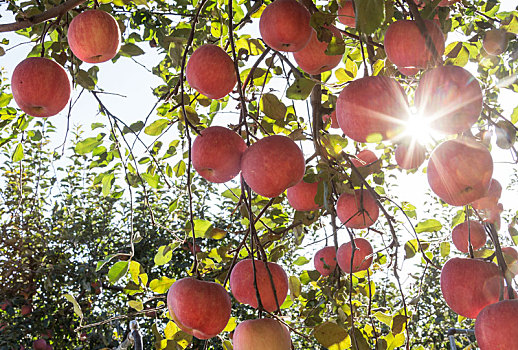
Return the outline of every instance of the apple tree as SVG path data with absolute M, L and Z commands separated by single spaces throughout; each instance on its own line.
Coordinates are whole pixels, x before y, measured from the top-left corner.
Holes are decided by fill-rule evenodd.
M 14 21 L 0 23 L 0 31 L 10 35 L 1 42 L 0 53 L 9 59 L 10 51 L 28 42 L 27 58 L 4 69 L 0 95 L 2 180 L 2 274 L 1 348 L 87 348 L 116 347 L 127 339 L 129 320 L 137 321 L 147 349 L 280 349 L 300 348 L 345 349 L 422 349 L 477 345 L 482 349 L 518 349 L 518 317 L 513 280 L 518 271 L 517 207 L 509 199 L 517 185 L 515 144 L 518 118 L 516 72 L 518 12 L 509 1 L 403 0 L 262 1 L 184 0 L 169 2 L 149 0 L 38 0 L 1 5 Z M 149 82 L 136 82 L 133 89 L 154 88 L 149 113 L 132 118 L 117 113 L 112 91 L 104 90 L 101 77 L 109 68 L 127 61 L 150 66 Z M 95 122 L 76 127 L 69 124 L 83 112 L 76 105 L 83 101 L 98 108 Z M 124 104 L 135 106 L 142 102 L 126 98 Z

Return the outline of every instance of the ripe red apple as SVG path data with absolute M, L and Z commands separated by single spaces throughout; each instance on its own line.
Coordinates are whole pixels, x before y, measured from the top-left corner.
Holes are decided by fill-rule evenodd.
M 409 113 L 407 98 L 403 89 L 396 80 L 383 76 L 371 76 L 361 78 L 350 82 L 342 91 L 339 95 L 336 108 L 338 123 L 345 135 L 359 142 L 379 142 L 377 141 L 393 138 L 403 130 L 405 121 L 408 117 Z
M 490 305 L 484 308 L 477 317 L 475 324 L 475 334 L 480 350 L 518 350 L 518 300 L 505 300 Z
M 247 184 L 258 194 L 270 198 L 276 197 L 290 187 L 294 186 L 302 180 L 305 172 L 305 162 L 303 154 L 299 147 L 290 138 L 280 135 L 272 135 L 259 140 L 248 148 L 244 153 L 242 157 L 241 164 L 242 175 Z
M 226 326 L 230 318 L 231 308 L 231 299 L 224 287 L 219 284 L 212 282 L 198 280 L 194 278 L 188 277 L 179 280 L 173 283 L 168 292 L 167 297 L 167 305 L 171 316 L 175 322 L 183 331 L 200 339 L 208 339 L 213 337 L 220 333 Z
M 515 248 L 511 247 L 502 247 L 501 249 L 509 272 L 514 276 L 518 275 L 518 252 Z
M 33 342 L 33 349 L 36 350 L 46 350 L 48 349 L 48 345 L 46 341 L 43 339 L 39 339 Z
M 379 208 L 374 198 L 367 189 L 356 189 L 353 194 L 347 193 L 346 192 L 342 193 L 338 199 L 336 206 L 337 215 L 340 220 L 346 227 L 360 229 L 369 227 L 375 223 L 379 215 Z
M 446 302 L 451 309 L 458 314 L 470 318 L 477 318 L 478 313 L 486 306 L 495 303 L 499 300 L 501 285 L 503 286 L 503 278 L 497 265 L 493 263 L 475 259 L 457 258 L 452 258 L 446 262 L 442 269 L 440 280 L 442 294 Z
M 187 63 L 185 71 L 187 80 L 190 86 L 202 94 L 211 99 L 219 99 L 224 97 L 232 91 L 237 82 L 236 74 L 233 60 L 230 57 L 223 49 L 218 46 L 210 44 L 205 44 L 196 49 L 189 59 Z
M 313 29 L 310 25 L 310 13 L 304 6 L 295 0 L 278 0 L 269 4 L 262 13 L 259 23 L 259 28 L 261 36 L 265 43 L 273 49 L 278 51 L 293 52 L 299 51 L 305 47 L 310 39 Z
M 412 75 L 416 73 L 415 69 L 426 69 L 433 60 L 433 53 L 426 44 L 426 40 L 419 29 L 416 22 L 412 20 L 398 20 L 390 24 L 386 31 L 384 42 L 385 51 L 389 60 L 399 68 L 402 73 Z M 445 50 L 445 38 L 439 26 L 433 20 L 424 20 L 426 28 L 431 38 L 439 57 L 443 55 Z
M 426 158 L 426 148 L 420 144 L 413 140 L 412 142 L 398 144 L 395 150 L 395 159 L 397 164 L 400 168 L 408 170 L 415 169 L 419 168 Z
M 241 158 L 247 147 L 242 138 L 235 132 L 227 128 L 219 126 L 213 126 L 201 131 L 200 135 L 194 140 L 192 147 L 192 163 L 194 168 L 202 177 L 211 182 L 216 183 L 221 183 L 226 182 L 238 175 L 241 169 Z
M 322 119 L 324 123 L 327 123 L 330 118 L 331 122 L 330 128 L 337 129 L 339 129 L 340 128 L 336 117 L 336 110 L 334 110 L 330 115 L 326 114 L 322 116 Z
M 497 205 L 502 193 L 502 187 L 500 183 L 495 179 L 491 179 L 490 185 L 488 190 L 485 196 L 471 203 L 471 205 L 474 209 L 481 210 L 491 209 Z
M 452 231 L 452 240 L 456 248 L 461 252 L 466 253 L 469 251 L 468 242 L 468 236 L 474 251 L 482 248 L 485 244 L 487 239 L 487 235 L 483 226 L 483 225 L 478 222 L 470 220 L 471 221 L 466 221 L 455 226 Z
M 345 273 L 354 273 L 360 271 L 367 270 L 371 266 L 373 258 L 373 249 L 370 243 L 366 239 L 362 238 L 357 238 L 353 240 L 356 247 L 354 251 L 354 257 L 352 257 L 352 243 L 350 242 L 341 245 L 338 250 L 336 258 L 339 266 Z M 352 266 L 352 272 L 351 269 L 351 258 L 353 259 Z
M 31 312 L 32 314 L 32 306 L 30 305 L 23 305 L 21 308 L 21 315 L 26 316 L 30 314 Z
M 459 206 L 465 205 L 474 201 L 482 197 L 487 192 L 493 171 L 493 163 L 491 155 L 487 149 L 481 144 L 469 139 L 453 139 L 441 143 L 432 153 L 429 160 L 427 171 L 427 176 L 429 184 L 433 192 L 444 201 L 450 205 Z
M 117 22 L 113 16 L 106 12 L 101 10 L 88 10 L 74 17 L 70 23 L 67 34 L 67 38 L 70 48 L 76 57 L 85 62 L 92 63 L 101 63 L 110 60 L 116 55 L 120 48 L 121 43 L 120 41 L 121 33 Z
M 375 162 L 378 161 L 378 157 L 371 150 L 365 149 L 356 154 L 355 158 L 351 157 L 351 161 L 355 167 L 359 168 L 364 167 L 370 165 Z
M 325 41 L 318 41 L 316 30 L 313 30 L 309 41 L 303 49 L 293 53 L 293 56 L 299 67 L 305 72 L 312 75 L 316 75 L 334 68 L 339 64 L 343 56 L 342 54 L 336 55 L 327 55 L 325 52 L 327 49 L 329 43 Z M 342 36 L 339 30 L 333 26 L 328 26 L 327 29 L 329 29 L 338 42 L 343 42 Z
M 318 182 L 308 183 L 303 180 L 296 185 L 287 189 L 287 196 L 289 204 L 296 210 L 301 211 L 310 211 L 317 210 L 322 207 L 320 204 L 316 203 L 315 198 L 317 194 L 318 188 Z
M 241 322 L 235 329 L 233 337 L 233 350 L 239 350 L 291 350 L 291 340 L 289 330 L 277 320 L 265 318 L 261 319 L 254 319 Z
M 468 71 L 461 67 L 457 66 L 441 66 L 426 72 L 421 78 L 415 93 L 415 104 L 420 114 L 429 119 L 431 128 L 447 134 L 454 134 L 462 132 L 469 129 L 478 119 L 482 110 L 483 100 L 482 91 L 478 82 Z
M 490 55 L 496 56 L 502 54 L 507 49 L 508 45 L 508 40 L 506 31 L 502 29 L 491 29 L 486 32 L 483 41 L 483 47 L 486 52 Z
M 257 260 L 245 259 L 236 264 L 232 270 L 230 277 L 230 287 L 235 299 L 241 303 L 249 305 L 254 308 L 258 308 L 258 303 L 256 291 L 254 285 L 254 264 L 255 266 L 255 276 L 261 302 L 265 310 L 272 312 L 278 309 L 275 297 L 276 294 L 279 307 L 281 306 L 286 298 L 288 290 L 288 278 L 285 272 L 281 266 L 272 262 L 268 262 L 268 268 L 271 274 L 275 287 L 275 296 L 273 292 L 270 276 L 264 262 Z
M 319 271 L 322 276 L 327 276 L 331 274 L 335 269 L 337 263 L 336 258 L 336 248 L 333 246 L 328 246 L 321 249 L 315 254 L 314 259 L 314 266 L 317 271 Z
M 69 100 L 71 92 L 71 86 L 70 81 L 64 68 L 57 63 L 49 59 L 40 57 L 31 57 L 24 60 L 18 64 L 13 72 L 11 83 L 12 94 L 19 107 L 26 113 L 35 117 L 50 117 L 60 112 L 67 104 Z
M 355 28 L 355 14 L 353 4 L 351 0 L 346 0 L 343 4 L 338 10 L 338 21 L 345 25 L 352 28 Z

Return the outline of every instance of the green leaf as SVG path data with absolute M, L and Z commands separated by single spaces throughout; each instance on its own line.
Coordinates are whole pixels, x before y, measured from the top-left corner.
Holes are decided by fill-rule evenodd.
M 289 289 L 292 296 L 292 299 L 298 298 L 300 296 L 301 292 L 301 283 L 297 276 L 290 276 L 289 279 Z
M 120 261 L 118 262 L 117 262 L 112 266 L 108 272 L 108 277 L 111 283 L 115 283 L 126 274 L 129 268 L 129 262 L 127 261 Z
M 127 43 L 121 47 L 120 52 L 123 55 L 129 57 L 134 56 L 138 56 L 144 54 L 144 52 L 141 48 L 136 45 L 131 43 Z
M 149 286 L 151 290 L 158 294 L 161 294 L 166 293 L 175 280 L 174 279 L 170 279 L 162 275 L 159 279 L 155 279 L 150 282 Z
M 142 173 L 141 175 L 144 180 L 153 188 L 158 188 L 159 180 L 159 175 L 157 174 L 153 175 L 146 173 Z
M 164 265 L 169 262 L 172 258 L 172 254 L 173 252 L 172 248 L 172 244 L 170 244 L 166 246 L 160 246 L 157 253 L 155 254 L 154 261 L 155 265 L 158 266 Z
M 102 140 L 98 140 L 97 138 L 91 137 L 77 143 L 75 149 L 76 153 L 80 155 L 83 155 L 88 153 L 98 146 L 102 143 Z
M 419 250 L 419 245 L 417 239 L 413 239 L 406 242 L 404 247 L 405 251 L 405 259 L 409 259 L 415 256 L 415 255 Z M 429 247 L 429 243 L 420 240 L 421 247 L 423 251 L 427 250 Z
M 310 262 L 310 260 L 309 260 L 303 256 L 300 256 L 292 263 L 298 266 L 301 266 L 306 264 Z
M 351 340 L 346 330 L 340 326 L 335 323 L 331 322 L 324 322 L 316 327 L 313 332 L 313 335 L 319 343 L 323 346 L 327 348 L 333 347 L 333 349 L 341 350 L 350 348 L 351 344 Z
M 387 314 L 385 314 L 380 311 L 376 311 L 374 314 L 374 317 L 386 325 L 389 326 L 392 324 L 392 316 Z
M 136 300 L 130 300 L 128 303 L 129 306 L 134 309 L 138 311 L 142 311 L 144 309 L 142 301 Z
M 83 313 L 80 306 L 76 300 L 72 295 L 68 294 L 64 294 L 63 297 L 73 304 L 73 308 L 76 315 L 82 320 L 83 318 Z
M 518 106 L 514 108 L 512 113 L 510 117 L 512 123 L 515 124 L 518 122 Z
M 417 233 L 428 232 L 436 232 L 441 230 L 442 228 L 442 224 L 438 221 L 434 219 L 428 219 L 417 224 L 415 229 Z
M 12 99 L 13 98 L 11 94 L 0 93 L 0 108 L 2 108 L 8 105 Z
M 97 272 L 107 263 L 114 257 L 118 254 L 111 254 L 113 255 L 108 255 L 106 258 L 101 261 L 97 262 L 96 269 L 95 271 Z
M 286 90 L 286 97 L 293 100 L 304 100 L 308 98 L 315 84 L 315 82 L 309 79 L 303 78 L 299 78 Z
M 391 330 L 393 334 L 397 334 L 401 333 L 405 329 L 407 321 L 407 316 L 401 315 L 395 315 L 392 320 Z
M 287 107 L 274 95 L 269 93 L 265 93 L 262 97 L 260 101 L 260 107 L 264 114 L 270 118 L 276 120 L 280 120 L 284 119 L 287 111 Z
M 144 127 L 144 123 L 142 121 L 138 121 L 128 126 L 130 127 L 124 126 L 123 130 L 123 134 L 133 133 L 137 133 L 138 132 Z
M 197 238 L 198 237 L 205 237 L 210 236 L 210 231 L 211 231 L 213 227 L 211 222 L 206 220 L 200 219 L 195 219 L 194 222 L 194 232 Z M 190 236 L 192 236 L 191 222 L 190 224 L 189 220 L 186 224 L 185 229 Z
M 12 157 L 13 162 L 17 162 L 21 161 L 24 157 L 23 145 L 20 141 L 17 145 L 13 154 Z
M 441 242 L 440 247 L 440 251 L 441 257 L 447 257 L 450 253 L 450 243 L 448 242 Z
M 363 0 L 361 1 L 355 2 L 356 8 L 356 29 L 362 33 L 367 34 L 371 34 L 375 32 L 379 27 L 381 23 L 385 20 L 385 0 Z
M 180 160 L 173 168 L 173 170 L 176 176 L 179 177 L 183 176 L 185 173 L 186 169 L 186 165 L 184 161 L 182 160 Z
M 110 175 L 105 175 L 102 180 L 102 192 L 103 196 L 107 196 L 110 194 L 111 188 L 115 178 L 114 174 L 108 174 Z
M 145 134 L 152 136 L 159 136 L 168 125 L 170 120 L 166 119 L 158 119 L 144 129 Z

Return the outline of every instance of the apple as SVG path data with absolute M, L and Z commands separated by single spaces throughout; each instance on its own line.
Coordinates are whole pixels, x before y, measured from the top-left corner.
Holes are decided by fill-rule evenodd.
M 35 117 L 50 117 L 60 112 L 67 104 L 69 100 L 71 92 L 71 84 L 65 69 L 57 63 L 49 59 L 41 57 L 31 57 L 25 59 L 17 65 L 13 72 L 11 83 L 12 94 L 19 107 L 26 113 Z
M 287 189 L 287 196 L 289 204 L 296 210 L 301 211 L 312 211 L 317 210 L 323 206 L 318 204 L 315 199 L 318 189 L 319 182 L 308 183 L 303 180 L 294 186 Z
M 226 326 L 230 318 L 231 308 L 231 299 L 224 287 L 219 284 L 212 282 L 198 280 L 191 277 L 187 277 L 174 282 L 169 289 L 167 296 L 167 305 L 171 316 L 175 322 L 183 331 L 200 339 L 208 339 L 213 337 L 220 333 Z
M 433 54 L 426 42 L 426 38 L 422 34 L 415 20 L 397 20 L 389 25 L 385 33 L 384 46 L 387 57 L 403 74 L 414 75 L 417 69 L 426 69 L 433 61 Z M 439 26 L 433 20 L 424 20 L 425 26 L 431 38 L 439 57 L 443 55 L 445 50 L 445 38 Z
M 23 305 L 21 308 L 21 315 L 26 316 L 32 313 L 32 306 L 30 305 Z
M 228 181 L 238 175 L 241 169 L 241 158 L 247 147 L 243 139 L 235 132 L 227 128 L 219 126 L 212 126 L 201 131 L 200 135 L 196 137 L 192 145 L 192 163 L 194 168 L 202 177 L 211 182 L 216 183 L 223 183 Z
M 310 13 L 304 6 L 295 0 L 276 0 L 275 2 L 271 2 L 264 10 L 261 15 L 259 23 L 259 28 L 261 36 L 265 43 L 273 49 L 278 51 L 295 52 L 299 51 L 307 45 L 311 37 L 313 29 L 310 25 Z
M 412 142 L 406 143 L 402 143 L 397 145 L 395 151 L 395 158 L 397 165 L 401 168 L 406 170 L 410 170 L 419 168 L 426 158 L 426 148 L 414 140 L 410 141 Z
M 322 118 L 323 122 L 326 123 L 327 123 L 330 118 L 331 121 L 330 128 L 334 129 L 338 129 L 340 128 L 336 117 L 336 110 L 334 110 L 330 115 L 328 114 L 323 115 Z
M 356 24 L 354 8 L 353 4 L 351 0 L 346 0 L 348 1 L 343 2 L 343 4 L 338 10 L 338 18 L 339 22 L 340 22 L 346 26 L 353 28 L 355 28 L 355 24 Z
M 332 55 L 328 55 L 325 53 L 329 43 L 325 41 L 318 41 L 316 30 L 313 30 L 309 41 L 303 49 L 293 53 L 293 56 L 299 67 L 305 72 L 311 75 L 317 75 L 323 72 L 328 71 L 336 67 L 340 62 L 344 54 Z M 338 42 L 343 43 L 342 35 L 336 27 L 332 26 L 328 26 L 325 28 L 329 29 Z
M 223 49 L 218 46 L 210 44 L 205 44 L 196 49 L 190 57 L 187 63 L 185 71 L 187 81 L 192 88 L 211 99 L 219 99 L 224 97 L 232 91 L 237 82 L 236 74 L 233 60 L 230 57 Z
M 291 350 L 291 341 L 290 334 L 287 328 L 278 321 L 273 319 L 263 318 L 261 319 L 254 319 L 241 322 L 236 328 L 233 335 L 233 350 Z
M 360 229 L 369 227 L 375 223 L 379 215 L 379 208 L 374 197 L 370 193 L 367 189 L 358 189 L 351 193 L 343 192 L 338 199 L 336 206 L 336 211 L 338 217 L 345 227 Z
M 441 66 L 433 69 L 424 73 L 420 80 L 415 93 L 415 104 L 420 114 L 429 120 L 432 128 L 445 134 L 455 134 L 468 130 L 478 119 L 482 110 L 483 100 L 482 90 L 477 80 L 468 71 L 461 67 L 457 66 Z
M 283 268 L 278 264 L 271 262 L 267 262 L 268 270 L 265 265 L 265 262 L 258 260 L 245 259 L 237 263 L 232 270 L 230 277 L 230 288 L 236 300 L 241 303 L 249 305 L 254 308 L 258 308 L 258 303 L 254 280 L 254 264 L 255 266 L 255 278 L 258 291 L 263 308 L 269 312 L 274 312 L 281 306 L 286 298 L 288 290 L 288 278 Z M 275 287 L 275 295 L 274 295 L 270 273 Z M 277 302 L 275 296 L 277 296 Z
M 33 349 L 36 350 L 46 350 L 48 349 L 48 345 L 46 341 L 43 339 L 39 339 L 33 342 Z
M 121 33 L 117 22 L 113 16 L 106 12 L 101 10 L 88 10 L 74 17 L 70 23 L 67 34 L 67 38 L 70 48 L 76 57 L 85 62 L 92 63 L 100 63 L 105 62 L 115 57 L 120 48 L 121 42 Z
M 504 280 L 498 267 L 496 264 L 477 259 L 457 258 L 452 258 L 446 262 L 442 269 L 440 279 L 441 291 L 446 302 L 451 309 L 458 314 L 468 318 L 476 318 L 480 311 L 488 305 L 498 302 L 501 288 Z
M 367 270 L 371 266 L 373 258 L 373 249 L 370 243 L 366 239 L 362 238 L 355 238 L 354 243 L 356 248 L 354 251 L 354 258 L 352 255 L 352 243 L 350 242 L 341 245 L 338 250 L 336 258 L 339 266 L 345 273 L 354 273 L 360 271 Z M 351 269 L 351 257 L 353 260 Z
M 501 120 L 497 122 L 495 127 L 496 143 L 499 148 L 506 149 L 510 149 L 514 145 L 516 138 L 517 131 L 516 130 L 514 124 L 509 121 L 505 120 Z
M 483 47 L 486 52 L 490 55 L 496 56 L 502 54 L 507 49 L 508 45 L 508 40 L 506 31 L 502 29 L 491 29 L 486 32 L 483 41 Z
M 481 210 L 493 209 L 497 205 L 502 193 L 502 187 L 500 183 L 495 179 L 491 179 L 491 181 L 487 192 L 485 196 L 471 203 L 471 205 L 474 209 Z
M 517 275 L 518 275 L 518 252 L 515 248 L 511 247 L 502 247 L 501 249 L 509 272 L 511 273 L 513 277 Z
M 473 250 L 477 250 L 481 248 L 485 245 L 487 239 L 487 235 L 483 226 L 483 225 L 478 222 L 470 220 L 471 221 L 466 221 L 455 226 L 452 231 L 452 240 L 456 248 L 461 252 L 466 253 L 469 251 L 468 242 L 468 236 L 471 243 Z
M 427 175 L 429 184 L 433 192 L 445 202 L 451 205 L 460 206 L 470 203 L 482 197 L 487 193 L 493 172 L 493 161 L 490 152 L 482 145 L 470 139 L 465 138 L 448 140 L 440 144 L 432 153 L 428 162 Z
M 337 263 L 336 258 L 336 248 L 333 246 L 327 246 L 317 251 L 314 257 L 314 266 L 317 271 L 323 276 L 327 276 L 331 274 L 335 269 Z
M 518 300 L 504 300 L 485 307 L 480 313 L 475 322 L 475 334 L 480 350 L 518 350 Z
M 259 140 L 250 146 L 244 153 L 242 157 L 241 164 L 242 175 L 246 183 L 259 195 L 271 198 L 275 197 L 283 193 L 286 189 L 295 185 L 301 181 L 305 172 L 305 162 L 303 153 L 296 143 L 286 136 L 278 135 L 272 135 Z
M 368 166 L 377 161 L 378 161 L 378 157 L 371 150 L 365 149 L 356 154 L 355 158 L 351 157 L 351 161 L 354 166 L 358 168 L 362 168 L 363 167 Z
M 357 79 L 349 83 L 341 92 L 338 97 L 336 110 L 338 123 L 345 135 L 359 142 L 375 142 L 392 138 L 404 130 L 405 119 L 408 119 L 409 109 L 407 98 L 403 89 L 395 79 L 383 76 L 371 76 Z

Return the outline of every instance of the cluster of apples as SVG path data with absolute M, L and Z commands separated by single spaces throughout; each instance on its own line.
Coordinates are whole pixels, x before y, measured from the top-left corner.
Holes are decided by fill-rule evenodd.
M 184 331 L 200 339 L 212 338 L 224 330 L 230 318 L 231 312 L 231 299 L 224 287 L 216 283 L 188 277 L 175 282 L 169 289 L 167 297 L 167 303 L 170 315 L 178 326 Z M 275 263 L 246 259 L 239 262 L 233 267 L 230 277 L 230 288 L 233 295 L 238 302 L 271 312 L 278 311 L 286 298 L 288 290 L 288 276 L 281 266 Z M 233 335 L 233 347 L 237 350 L 260 349 L 287 350 L 291 349 L 291 340 L 289 331 L 283 324 L 274 319 L 264 318 L 244 321 L 237 326 Z
M 11 87 L 14 99 L 20 108 L 29 115 L 37 117 L 49 117 L 55 115 L 65 108 L 70 98 L 71 90 L 70 80 L 64 68 L 59 64 L 45 57 L 29 57 L 18 64 L 12 74 Z M 120 48 L 120 29 L 115 19 L 109 14 L 100 10 L 90 10 L 81 13 L 72 20 L 68 28 L 67 37 L 70 48 L 76 57 L 87 63 L 99 63 L 104 62 L 114 57 Z

